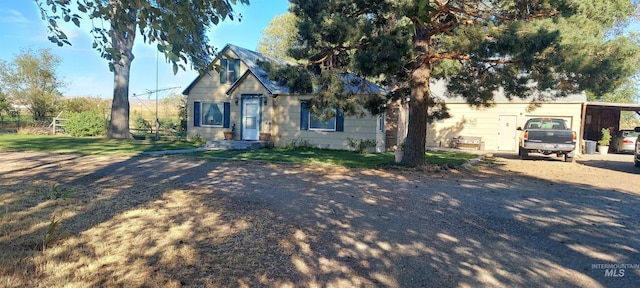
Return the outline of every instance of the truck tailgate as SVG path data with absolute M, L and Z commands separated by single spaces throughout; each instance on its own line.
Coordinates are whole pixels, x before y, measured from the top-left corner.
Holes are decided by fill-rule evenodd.
M 573 142 L 573 132 L 568 130 L 539 130 L 528 130 L 528 141 L 533 142 L 545 143 L 562 144 L 567 144 Z

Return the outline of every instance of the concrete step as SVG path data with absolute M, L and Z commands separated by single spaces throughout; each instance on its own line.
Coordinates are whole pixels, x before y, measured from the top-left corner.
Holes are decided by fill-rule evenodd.
M 203 147 L 204 149 L 211 150 L 244 150 L 259 149 L 269 147 L 270 142 L 264 141 L 249 141 L 227 140 L 209 140 Z

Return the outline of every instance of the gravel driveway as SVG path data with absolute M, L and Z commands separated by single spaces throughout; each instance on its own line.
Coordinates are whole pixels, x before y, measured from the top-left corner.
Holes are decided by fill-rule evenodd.
M 240 214 L 245 209 L 269 211 L 270 217 L 293 228 L 290 234 L 280 236 L 288 246 L 278 265 L 288 272 L 283 275 L 256 274 L 247 276 L 267 286 L 328 287 L 636 287 L 640 281 L 640 269 L 607 270 L 596 264 L 623 264 L 640 265 L 640 169 L 620 170 L 598 162 L 603 159 L 584 157 L 573 163 L 542 157 L 524 161 L 511 154 L 497 154 L 473 170 L 427 172 L 413 169 L 363 170 L 238 162 L 206 162 L 177 157 L 104 158 L 22 153 L 0 153 L 3 165 L 0 182 L 25 172 L 29 177 L 100 187 L 131 187 L 141 183 L 212 191 L 232 201 Z

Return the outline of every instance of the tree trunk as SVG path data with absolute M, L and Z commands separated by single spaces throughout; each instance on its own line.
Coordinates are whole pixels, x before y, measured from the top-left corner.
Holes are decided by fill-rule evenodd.
M 416 56 L 416 64 L 415 69 L 412 73 L 410 82 L 411 96 L 409 103 L 409 111 L 408 132 L 406 140 L 404 156 L 402 162 L 403 165 L 418 166 L 423 166 L 426 164 L 425 155 L 428 103 L 430 93 L 429 84 L 431 69 L 431 64 L 428 59 L 429 49 L 427 28 L 419 24 L 415 24 L 416 29 L 416 33 L 413 40 L 413 50 Z
M 114 13 L 127 13 L 127 18 L 132 21 L 128 24 L 122 27 L 122 31 L 116 31 L 113 27 L 110 33 L 113 48 L 120 52 L 120 56 L 119 61 L 113 63 L 114 81 L 114 92 L 112 104 L 110 124 L 108 131 L 107 138 L 112 139 L 125 139 L 132 138 L 129 127 L 130 107 L 128 96 L 129 92 L 130 68 L 134 57 L 132 53 L 133 44 L 135 39 L 136 27 L 135 23 L 136 9 L 127 9 L 121 6 L 114 8 Z M 110 0 L 113 2 L 120 2 L 116 0 Z

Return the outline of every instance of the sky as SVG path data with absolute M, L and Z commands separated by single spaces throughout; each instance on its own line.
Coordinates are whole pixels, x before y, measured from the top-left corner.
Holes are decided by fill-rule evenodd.
M 62 95 L 73 97 L 95 96 L 103 98 L 113 98 L 113 73 L 109 71 L 108 64 L 92 47 L 92 36 L 87 32 L 91 29 L 89 21 L 81 21 L 81 29 L 70 23 L 61 25 L 73 46 L 59 47 L 49 41 L 45 23 L 41 18 L 39 9 L 34 0 L 0 0 L 0 60 L 10 62 L 25 49 L 37 50 L 47 48 L 62 60 L 56 74 L 69 84 L 61 89 Z M 139 97 L 151 97 L 148 92 L 156 90 L 156 77 L 158 90 L 177 87 L 159 94 L 161 98 L 172 93 L 181 93 L 197 76 L 197 72 L 190 70 L 185 71 L 181 70 L 174 76 L 172 66 L 165 62 L 162 53 L 158 59 L 155 46 L 143 43 L 142 38 L 138 33 L 133 51 L 135 57 L 132 63 L 129 89 L 130 97 L 135 93 Z M 209 33 L 209 41 L 217 48 L 221 50 L 228 42 L 248 49 L 255 50 L 264 29 L 274 16 L 287 12 L 288 0 L 252 0 L 250 5 L 237 5 L 234 9 L 242 15 L 242 21 L 226 21 L 213 28 Z

